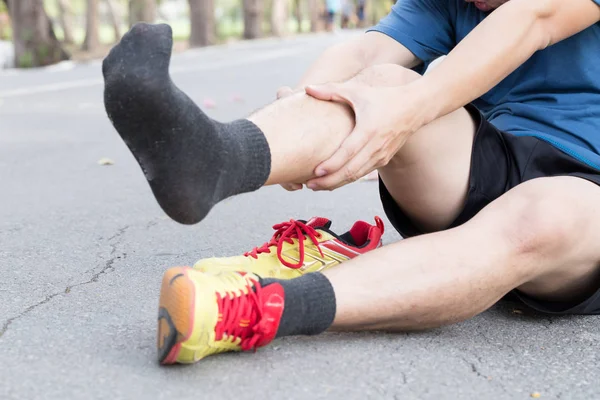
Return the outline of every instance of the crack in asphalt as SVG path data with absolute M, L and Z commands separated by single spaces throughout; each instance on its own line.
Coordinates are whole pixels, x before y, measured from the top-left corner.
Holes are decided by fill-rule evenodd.
M 35 304 L 28 307 L 23 311 L 15 316 L 6 320 L 1 329 L 0 330 L 0 339 L 5 334 L 12 322 L 22 317 L 30 312 L 36 308 L 47 303 L 57 296 L 63 292 L 58 292 L 53 294 L 49 295 L 43 300 Z
M 16 320 L 18 320 L 37 308 L 49 302 L 60 294 L 67 294 L 74 288 L 97 282 L 101 276 L 113 271 L 114 271 L 114 263 L 119 259 L 124 259 L 127 257 L 127 253 L 121 253 L 120 255 L 116 255 L 118 246 L 120 245 L 120 239 L 130 226 L 128 225 L 120 229 L 112 236 L 107 240 L 110 244 L 111 248 L 108 259 L 101 270 L 93 275 L 89 280 L 68 286 L 64 289 L 58 292 L 49 295 L 39 302 L 35 304 L 31 305 L 21 312 L 5 321 L 0 330 L 0 339 L 5 334 L 12 323 Z M 111 243 L 109 242 L 116 241 L 116 243 Z
M 520 355 L 520 353 L 516 350 L 514 346 L 507 342 L 505 343 L 496 342 L 494 341 L 485 334 L 481 329 L 481 327 L 476 327 L 476 331 L 484 340 L 488 345 L 498 348 L 501 347 L 506 347 L 510 349 L 515 355 Z
M 479 377 L 483 378 L 487 381 L 489 382 L 488 376 L 481 373 L 475 363 L 468 360 L 464 357 L 461 357 L 462 361 L 464 361 L 470 367 L 471 371 L 477 375 L 477 377 Z M 482 361 L 480 360 L 479 360 L 480 362 Z
M 461 360 L 467 364 L 470 368 L 472 373 L 476 374 L 477 377 L 483 379 L 491 385 L 495 386 L 502 390 L 505 394 L 510 395 L 507 389 L 504 385 L 500 380 L 491 378 L 487 375 L 484 375 L 476 364 L 465 357 L 461 357 Z M 474 354 L 473 355 L 477 360 L 480 364 L 484 362 L 478 355 Z

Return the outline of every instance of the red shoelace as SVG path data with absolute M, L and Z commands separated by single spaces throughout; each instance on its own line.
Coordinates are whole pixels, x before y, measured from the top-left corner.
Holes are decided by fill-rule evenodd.
M 269 242 L 267 242 L 260 247 L 256 247 L 251 251 L 244 254 L 246 256 L 250 256 L 257 259 L 259 253 L 271 253 L 270 246 L 277 246 L 277 254 L 278 258 L 282 264 L 290 268 L 297 269 L 301 267 L 304 263 L 304 241 L 307 236 L 314 244 L 323 258 L 323 255 L 318 240 L 322 235 L 313 228 L 299 221 L 291 219 L 289 222 L 285 222 L 272 226 L 276 231 Z M 299 246 L 299 259 L 298 263 L 291 263 L 283 259 L 282 255 L 283 243 L 294 244 L 293 238 L 298 238 Z
M 222 340 L 225 334 L 232 343 L 239 337 L 241 340 L 240 344 L 243 351 L 255 349 L 262 338 L 260 323 L 262 316 L 262 289 L 259 283 L 253 280 L 254 284 L 254 289 L 249 282 L 246 287 L 248 291 L 247 294 L 237 294 L 229 292 L 223 297 L 217 292 L 217 303 L 219 307 L 220 315 L 219 321 L 215 328 L 216 340 Z

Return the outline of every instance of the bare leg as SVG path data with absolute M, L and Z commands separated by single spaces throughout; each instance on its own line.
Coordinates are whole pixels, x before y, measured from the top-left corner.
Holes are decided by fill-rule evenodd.
M 314 170 L 318 164 L 333 154 L 351 131 L 354 125 L 354 115 L 349 107 L 336 103 L 319 101 L 303 93 L 299 93 L 279 100 L 247 118 L 259 127 L 267 139 L 271 152 L 271 172 L 266 185 L 293 182 L 303 182 L 314 177 Z
M 163 363 L 194 362 L 208 355 L 230 350 L 246 350 L 268 344 L 277 336 L 314 335 L 329 330 L 420 330 L 465 320 L 485 310 L 513 289 L 542 300 L 563 302 L 558 311 L 566 311 L 600 290 L 600 214 L 597 205 L 600 201 L 600 187 L 590 182 L 576 177 L 553 177 L 535 179 L 519 185 L 490 204 L 469 222 L 457 228 L 404 240 L 347 261 L 344 267 L 327 270 L 324 274 L 312 273 L 290 280 L 268 280 L 231 271 L 220 274 L 208 274 L 180 267 L 171 269 L 164 276 L 161 291 L 159 322 L 159 360 Z M 599 312 L 597 303 L 586 303 L 587 312 Z
M 415 221 L 427 229 L 442 229 L 454 219 L 462 207 L 465 200 L 469 173 L 471 149 L 475 126 L 467 111 L 462 108 L 424 127 L 413 135 L 388 165 L 380 170 L 380 174 L 392 196 Z M 252 115 L 249 119 L 261 128 L 271 148 L 271 174 L 266 184 L 276 184 L 294 182 L 304 182 L 313 177 L 316 166 L 335 152 L 354 126 L 353 114 L 349 108 L 343 105 L 318 101 L 304 94 L 298 94 L 278 101 Z M 352 79 L 374 86 L 400 85 L 417 79 L 421 76 L 410 70 L 394 65 L 385 64 L 371 67 L 363 71 Z
M 469 222 L 457 228 L 401 241 L 347 262 L 343 268 L 329 270 L 325 274 L 332 283 L 336 295 L 337 309 L 333 330 L 380 329 L 421 329 L 455 322 L 469 318 L 487 309 L 512 289 L 518 288 L 526 294 L 549 300 L 578 302 L 600 288 L 600 214 L 596 206 L 600 200 L 600 189 L 595 184 L 574 177 L 538 178 L 520 185 L 492 203 Z
M 355 123 L 351 112 L 346 106 L 314 100 L 305 95 L 299 95 L 276 102 L 247 119 L 223 124 L 209 118 L 187 95 L 174 85 L 168 73 L 173 34 L 167 25 L 138 24 L 113 48 L 103 63 L 105 86 L 104 99 L 107 115 L 139 163 L 158 202 L 167 214 L 181 223 L 192 224 L 201 221 L 216 203 L 230 196 L 255 190 L 265 184 L 301 182 L 313 177 L 314 168 L 336 151 Z M 465 110 L 460 110 L 418 131 L 393 163 L 394 167 L 382 169 L 382 175 L 394 198 L 419 222 L 428 227 L 441 226 L 462 205 L 468 174 L 468 157 L 473 128 Z M 375 86 L 398 85 L 420 78 L 418 74 L 398 66 L 380 65 L 365 70 L 353 79 Z M 430 150 L 436 156 L 427 173 L 418 172 L 411 164 L 416 155 Z M 425 192 L 417 184 L 422 177 L 441 184 L 439 190 Z M 444 203 L 435 202 L 441 195 L 452 200 Z M 438 207 L 433 213 L 423 211 L 430 207 Z M 411 195 L 404 194 L 406 188 L 411 188 Z M 450 179 L 443 174 L 452 170 Z M 424 195 L 429 200 L 419 202 Z M 429 206 L 419 208 L 419 203 Z

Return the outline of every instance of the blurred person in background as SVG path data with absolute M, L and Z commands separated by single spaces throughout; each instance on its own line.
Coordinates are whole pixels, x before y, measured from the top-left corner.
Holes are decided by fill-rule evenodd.
M 335 31 L 338 16 L 342 10 L 342 0 L 326 0 L 326 30 L 330 32 Z

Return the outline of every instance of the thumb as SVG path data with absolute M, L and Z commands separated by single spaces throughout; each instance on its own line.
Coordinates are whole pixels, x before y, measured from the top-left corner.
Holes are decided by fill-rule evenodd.
M 340 84 L 334 83 L 328 83 L 330 84 L 306 86 L 305 90 L 308 95 L 317 99 L 327 101 L 342 102 L 354 107 L 354 89 L 347 83 Z

